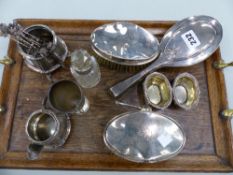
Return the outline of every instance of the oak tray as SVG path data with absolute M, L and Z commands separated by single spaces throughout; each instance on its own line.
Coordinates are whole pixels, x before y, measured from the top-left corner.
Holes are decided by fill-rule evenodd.
M 9 66 L 5 66 L 2 84 L 1 103 L 6 107 L 6 111 L 0 115 L 0 168 L 7 168 L 68 169 L 91 170 L 141 171 L 181 171 L 224 172 L 233 170 L 233 160 L 232 133 L 230 124 L 230 120 L 222 119 L 219 114 L 220 111 L 227 108 L 227 104 L 224 77 L 222 71 L 214 69 L 212 63 L 221 59 L 219 48 L 206 62 L 187 68 L 166 68 L 159 70 L 167 76 L 171 82 L 179 73 L 188 72 L 194 75 L 199 82 L 201 94 L 200 102 L 197 107 L 189 111 L 182 110 L 174 105 L 163 111 L 163 113 L 177 120 L 184 129 L 187 137 L 187 141 L 185 147 L 179 155 L 169 160 L 157 163 L 147 164 L 130 162 L 114 155 L 107 148 L 104 144 L 102 135 L 105 125 L 110 119 L 119 114 L 127 111 L 136 109 L 116 105 L 114 99 L 108 93 L 108 88 L 119 81 L 133 74 L 128 72 L 111 69 L 105 65 L 100 65 L 102 76 L 100 84 L 94 88 L 85 90 L 86 95 L 90 101 L 90 108 L 89 112 L 82 116 L 72 116 L 72 126 L 71 133 L 64 147 L 52 151 L 46 150 L 42 152 L 38 160 L 31 161 L 26 159 L 26 151 L 29 141 L 25 133 L 25 123 L 30 114 L 34 111 L 41 108 L 41 102 L 51 84 L 44 75 L 31 71 L 24 63 L 22 58 L 17 51 L 15 42 L 11 41 L 9 45 L 8 56 L 15 60 L 15 64 Z M 61 20 L 19 19 L 17 21 L 24 26 L 28 26 L 34 24 L 44 24 L 49 26 L 61 37 L 65 40 L 70 51 L 81 48 L 86 49 L 93 55 L 90 44 L 90 34 L 96 27 L 112 21 Z M 133 21 L 137 24 L 147 29 L 159 38 L 175 23 L 166 21 L 158 22 L 151 22 Z M 127 100 L 127 98 L 136 101 L 142 97 L 141 82 L 139 85 L 134 87 L 118 100 Z M 61 68 L 51 75 L 56 79 L 73 79 L 68 68 Z

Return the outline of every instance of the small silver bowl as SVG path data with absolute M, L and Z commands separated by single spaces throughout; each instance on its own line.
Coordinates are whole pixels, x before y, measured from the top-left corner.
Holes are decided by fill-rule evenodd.
M 147 76 L 144 82 L 143 87 L 145 97 L 148 103 L 152 106 L 158 109 L 164 109 L 168 107 L 171 104 L 172 100 L 172 89 L 169 81 L 167 78 L 167 77 L 160 73 L 156 72 L 154 72 Z
M 173 86 L 173 97 L 176 104 L 180 107 L 186 110 L 188 110 L 197 105 L 199 101 L 200 93 L 199 85 L 197 79 L 192 75 L 188 73 L 181 73 L 183 74 L 179 74 L 174 81 Z

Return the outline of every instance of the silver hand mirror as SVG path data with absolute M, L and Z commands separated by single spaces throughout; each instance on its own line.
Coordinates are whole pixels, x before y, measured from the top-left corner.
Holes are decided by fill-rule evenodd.
M 130 161 L 137 162 L 152 163 L 164 160 L 166 160 L 175 156 L 182 150 L 186 142 L 186 138 L 182 128 L 180 126 L 175 120 L 164 115 L 153 112 L 145 111 L 138 111 L 136 112 L 129 112 L 122 114 L 118 115 L 108 122 L 104 132 L 104 141 L 106 145 L 112 152 L 121 157 Z
M 155 60 L 159 53 L 159 43 L 156 37 L 149 32 L 143 28 L 135 24 L 127 22 L 116 22 L 114 23 L 106 24 L 99 27 L 94 30 L 91 35 L 91 42 L 92 48 L 95 52 L 97 54 L 102 58 L 108 61 L 122 65 L 134 66 L 137 65 L 142 65 L 146 64 Z
M 161 42 L 160 47 L 160 54 L 159 58 L 152 63 L 146 68 L 140 72 L 125 80 L 111 87 L 110 91 L 115 98 L 119 96 L 130 87 L 146 75 L 152 71 L 159 68 L 166 67 L 184 67 L 194 65 L 203 61 L 209 57 L 218 47 L 222 38 L 222 27 L 220 23 L 215 19 L 211 17 L 207 16 L 194 16 L 185 19 L 177 23 L 166 32 Z

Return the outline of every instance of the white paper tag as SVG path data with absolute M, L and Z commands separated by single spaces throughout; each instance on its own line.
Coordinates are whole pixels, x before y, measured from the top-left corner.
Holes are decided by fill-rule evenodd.
M 200 45 L 201 44 L 198 38 L 194 32 L 192 31 L 194 30 L 190 30 L 180 36 L 182 37 L 182 38 L 186 44 L 189 49 L 193 49 Z
M 172 137 L 168 134 L 165 133 L 161 135 L 157 138 L 159 142 L 164 148 L 171 143 L 172 139 Z

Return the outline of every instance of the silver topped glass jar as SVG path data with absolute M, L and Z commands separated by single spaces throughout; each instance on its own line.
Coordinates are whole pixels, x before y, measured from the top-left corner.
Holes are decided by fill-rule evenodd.
M 98 63 L 94 57 L 90 55 L 89 54 L 86 50 L 81 49 L 79 50 L 75 50 L 71 55 L 71 64 L 70 69 L 71 73 L 75 79 L 79 84 L 81 86 L 84 88 L 91 88 L 97 85 L 99 82 L 101 78 L 101 74 L 100 69 Z

